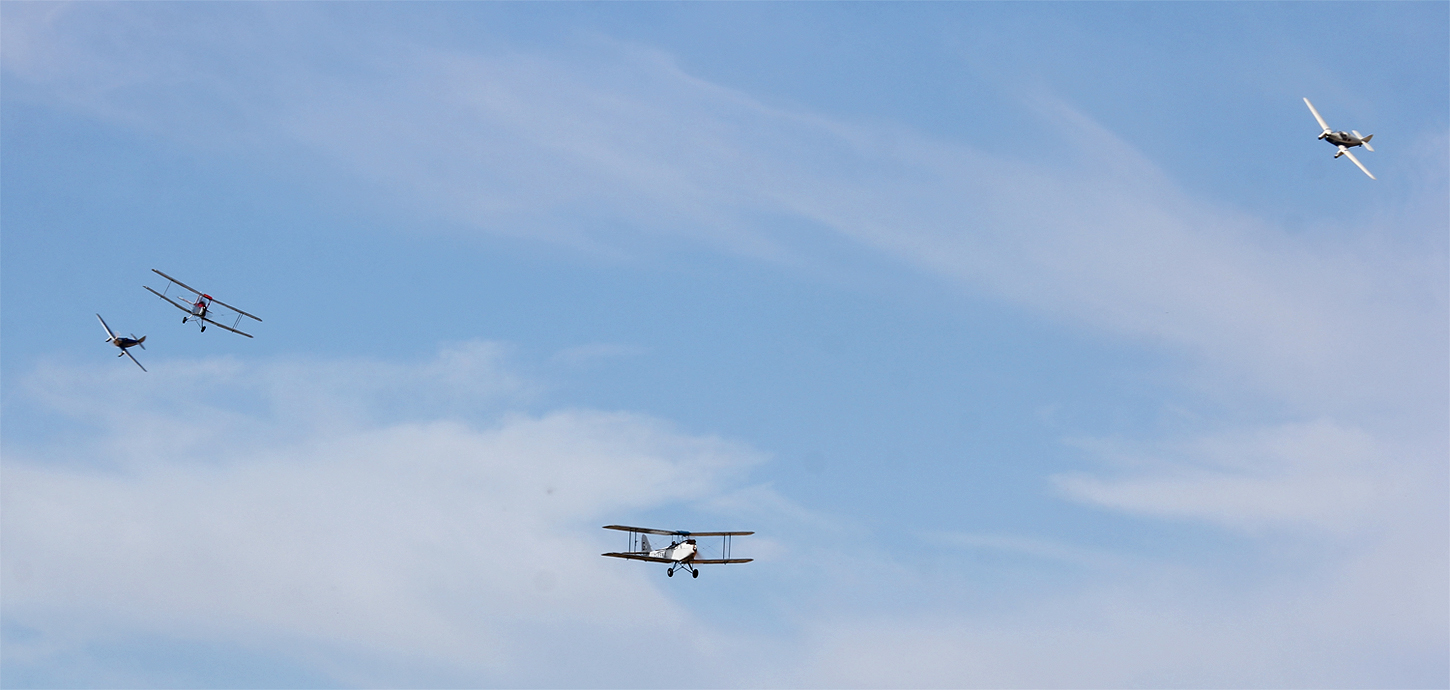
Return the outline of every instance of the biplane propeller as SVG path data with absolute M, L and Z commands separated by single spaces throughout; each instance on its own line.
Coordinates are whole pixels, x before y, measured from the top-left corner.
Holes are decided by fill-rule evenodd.
M 206 329 L 206 324 L 211 324 L 232 332 L 250 338 L 254 336 L 236 329 L 242 316 L 261 322 L 260 318 L 220 301 L 185 284 L 156 269 L 151 270 L 169 281 L 167 287 L 162 293 L 147 286 L 142 287 L 189 315 L 182 318 L 182 323 L 195 319 L 203 333 Z M 237 313 L 234 323 L 231 327 L 208 318 L 214 304 Z M 196 295 L 194 302 L 189 298 L 182 298 L 187 304 L 186 306 L 168 297 L 169 289 L 172 283 Z
M 115 335 L 100 315 L 95 314 L 106 332 L 107 336 L 106 342 L 114 345 L 122 350 L 118 356 L 128 356 L 145 372 L 145 368 L 128 350 L 130 347 L 139 346 L 144 350 L 144 342 L 147 336 L 142 336 L 138 338 L 133 333 L 129 338 Z
M 708 532 L 671 531 L 615 525 L 608 525 L 603 528 L 629 532 L 629 551 L 604 553 L 603 556 L 671 564 L 666 575 L 672 577 L 676 569 L 688 570 L 694 578 L 698 578 L 699 571 L 695 566 L 705 564 L 730 564 L 752 562 L 751 558 L 731 558 L 731 537 L 755 534 L 751 531 Z M 721 559 L 698 559 L 699 551 L 695 537 L 718 537 L 722 537 Z M 670 546 L 657 549 L 652 548 L 648 538 L 652 534 L 672 537 Z
M 1303 99 L 1317 122 L 1323 130 L 1318 138 L 1338 147 L 1334 159 L 1345 155 L 1363 172 L 1372 179 L 1376 179 L 1358 159 L 1350 152 L 1351 147 L 1361 146 L 1369 152 L 1374 150 L 1369 143 L 1374 135 L 1361 136 L 1355 129 L 1348 132 L 1332 130 L 1307 98 Z

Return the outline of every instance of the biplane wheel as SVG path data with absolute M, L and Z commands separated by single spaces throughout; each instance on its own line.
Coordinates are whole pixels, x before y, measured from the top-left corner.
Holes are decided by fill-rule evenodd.
M 205 326 L 202 326 L 200 330 L 203 332 L 205 331 Z
M 667 575 L 668 577 L 672 577 L 673 575 L 673 569 L 669 569 L 668 571 L 667 569 Z
M 692 571 L 692 577 L 694 578 L 698 578 L 698 570 L 694 571 Z
M 188 317 L 183 317 L 182 322 L 183 324 L 188 322 Z

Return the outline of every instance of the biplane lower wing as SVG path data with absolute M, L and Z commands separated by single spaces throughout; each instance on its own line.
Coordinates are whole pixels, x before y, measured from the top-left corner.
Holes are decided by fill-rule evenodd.
M 143 288 L 185 312 L 191 313 L 191 309 L 178 303 L 165 295 L 162 294 L 147 286 L 143 286 Z
M 640 553 L 625 553 L 611 552 L 602 554 L 602 556 L 615 557 L 625 559 L 664 563 L 673 563 L 676 562 L 670 559 L 655 557 Z
M 249 334 L 223 324 L 214 321 L 205 317 L 193 317 L 229 331 L 249 338 L 253 338 L 253 336 Z
M 724 564 L 747 563 L 754 560 L 749 558 L 739 559 L 703 559 L 695 558 L 690 560 L 687 562 L 694 564 Z

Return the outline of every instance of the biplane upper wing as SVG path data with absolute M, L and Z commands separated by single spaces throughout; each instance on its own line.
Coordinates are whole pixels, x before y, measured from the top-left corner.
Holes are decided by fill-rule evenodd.
M 675 563 L 670 559 L 649 556 L 648 553 L 630 552 L 612 552 L 600 554 L 603 556 L 626 559 L 665 563 Z
M 754 531 L 710 532 L 695 532 L 679 530 L 672 531 L 616 525 L 603 526 L 608 529 L 637 533 L 673 536 L 703 537 L 718 536 L 742 536 L 754 534 Z
M 623 531 L 628 532 L 650 534 L 672 536 L 682 536 L 692 534 L 684 531 L 672 531 L 616 525 L 609 525 L 602 528 L 607 529 Z
M 239 309 L 214 298 L 211 298 L 211 302 L 222 306 L 244 316 L 251 318 L 259 322 L 263 321 L 260 318 Z
M 198 318 L 205 322 L 243 336 L 250 338 L 254 337 L 247 333 L 243 332 L 231 327 L 214 321 L 205 317 L 192 317 L 194 318 Z
M 187 307 L 180 304 L 168 297 L 158 292 L 153 289 L 143 285 L 143 288 L 149 291 L 153 294 L 161 298 L 184 312 L 190 313 L 191 310 Z
M 169 281 L 178 285 L 187 290 L 191 291 L 199 296 L 203 294 L 199 291 L 164 273 L 158 270 L 153 268 L 152 271 L 165 278 Z
M 737 559 L 704 559 L 694 558 L 689 561 L 690 563 L 697 564 L 723 564 L 746 563 L 753 561 L 754 560 L 749 558 Z

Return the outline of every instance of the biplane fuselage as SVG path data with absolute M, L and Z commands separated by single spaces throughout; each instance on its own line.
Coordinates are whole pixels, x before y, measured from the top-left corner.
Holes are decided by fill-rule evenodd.
M 210 295 L 201 295 L 192 306 L 190 312 L 192 316 L 203 318 L 207 317 Z
M 668 547 L 643 553 L 651 557 L 665 559 L 675 562 L 685 562 L 691 560 L 699 553 L 695 539 L 688 539 L 681 542 L 673 543 Z

